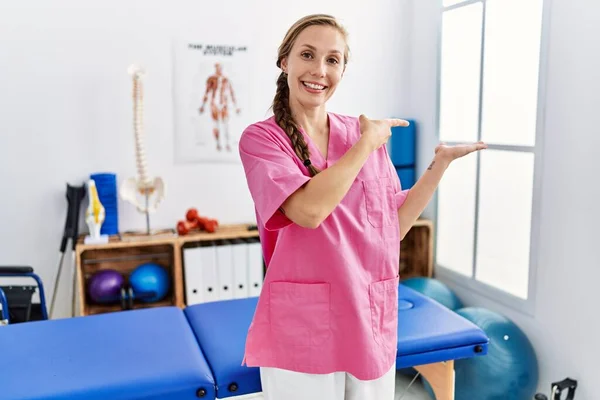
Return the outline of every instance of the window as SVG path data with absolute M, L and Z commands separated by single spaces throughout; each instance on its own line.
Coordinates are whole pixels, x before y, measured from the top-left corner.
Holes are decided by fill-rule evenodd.
M 437 208 L 436 268 L 443 275 L 486 293 L 495 293 L 521 303 L 530 297 L 530 284 L 535 262 L 536 219 L 534 206 L 540 151 L 538 136 L 539 127 L 540 68 L 543 20 L 543 0 L 443 0 L 439 73 L 439 140 L 448 143 L 461 143 L 482 140 L 489 145 L 487 150 L 456 160 L 446 173 L 438 189 Z

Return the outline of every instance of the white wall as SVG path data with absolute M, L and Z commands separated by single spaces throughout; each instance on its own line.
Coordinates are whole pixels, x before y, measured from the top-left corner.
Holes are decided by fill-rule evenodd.
M 594 0 L 551 0 L 551 13 L 548 46 L 546 98 L 541 99 L 545 107 L 543 142 L 544 161 L 541 186 L 541 230 L 537 279 L 535 290 L 535 313 L 532 317 L 501 305 L 491 299 L 450 285 L 467 304 L 487 307 L 510 317 L 524 330 L 535 346 L 541 368 L 540 389 L 548 395 L 550 383 L 568 376 L 580 380 L 576 399 L 593 400 L 598 398 L 596 380 L 600 374 L 600 347 L 597 342 L 600 332 L 600 318 L 596 309 L 600 270 L 597 260 L 597 224 L 600 219 L 597 154 L 600 147 L 600 55 L 594 50 L 600 33 L 600 3 Z M 431 150 L 437 142 L 436 122 L 439 4 L 439 0 L 412 0 L 407 3 L 405 13 L 410 15 L 411 49 L 408 66 L 411 97 L 407 104 L 407 113 L 415 117 L 420 124 L 419 149 L 421 172 L 431 160 Z M 425 213 L 430 217 L 436 216 L 433 204 Z
M 391 115 L 416 118 L 420 126 L 418 163 L 422 172 L 431 160 L 431 151 L 436 143 L 437 44 L 438 0 L 378 1 L 377 7 L 366 7 L 360 0 L 286 2 L 272 1 L 225 1 L 221 3 L 139 1 L 120 2 L 113 0 L 98 3 L 61 0 L 52 2 L 0 0 L 0 213 L 0 264 L 32 264 L 41 275 L 50 293 L 66 212 L 65 183 L 79 184 L 92 172 L 108 170 L 117 172 L 120 180 L 135 173 L 131 120 L 130 83 L 126 70 L 131 62 L 141 62 L 147 67 L 145 117 L 150 169 L 167 180 L 168 196 L 153 220 L 154 227 L 173 227 L 190 205 L 224 223 L 253 222 L 254 214 L 240 165 L 216 164 L 174 165 L 170 41 L 174 36 L 204 40 L 239 40 L 253 47 L 253 96 L 257 101 L 249 112 L 253 119 L 264 118 L 274 90 L 276 48 L 286 29 L 296 18 L 311 12 L 328 12 L 340 17 L 350 31 L 352 58 L 347 74 L 330 107 L 334 111 L 380 117 Z M 551 26 L 544 145 L 542 224 L 535 317 L 527 316 L 477 295 L 455 288 L 466 302 L 490 307 L 514 319 L 533 340 L 541 365 L 541 389 L 547 392 L 550 382 L 570 375 L 582 382 L 576 399 L 592 399 L 594 379 L 598 374 L 600 324 L 594 310 L 584 310 L 582 305 L 595 304 L 594 296 L 600 276 L 592 250 L 599 216 L 595 202 L 600 195 L 594 174 L 598 169 L 595 156 L 599 147 L 600 59 L 591 42 L 600 35 L 600 4 L 591 0 L 553 0 Z M 142 229 L 144 221 L 129 205 L 120 203 L 120 229 Z M 61 289 L 59 316 L 67 314 L 66 286 Z M 429 207 L 424 216 L 434 217 L 434 207 Z
M 376 7 L 367 7 L 359 0 L 283 2 L 275 0 L 206 2 L 192 1 L 121 1 L 83 2 L 79 0 L 31 1 L 0 0 L 0 206 L 0 264 L 30 264 L 40 273 L 49 294 L 52 290 L 66 210 L 65 187 L 67 182 L 79 185 L 93 172 L 116 171 L 119 180 L 136 175 L 132 126 L 131 82 L 126 70 L 133 61 L 143 64 L 149 72 L 145 81 L 145 119 L 149 170 L 167 181 L 168 191 L 166 199 L 152 220 L 153 228 L 175 227 L 189 206 L 197 207 L 201 214 L 217 218 L 222 223 L 254 222 L 254 212 L 240 164 L 174 164 L 171 39 L 178 37 L 197 41 L 232 42 L 248 45 L 254 56 L 251 60 L 253 107 L 245 112 L 251 121 L 267 117 L 278 71 L 275 65 L 277 48 L 287 29 L 297 18 L 309 13 L 324 12 L 336 15 L 349 30 L 352 58 L 341 86 L 331 101 L 330 110 L 355 115 L 362 113 L 375 117 L 397 115 L 403 90 L 401 84 L 401 25 L 397 22 L 401 7 L 392 0 L 381 0 Z M 145 220 L 130 205 L 120 202 L 120 230 L 144 229 Z M 67 314 L 67 284 L 61 284 L 57 317 Z M 88 230 L 83 220 L 80 229 Z

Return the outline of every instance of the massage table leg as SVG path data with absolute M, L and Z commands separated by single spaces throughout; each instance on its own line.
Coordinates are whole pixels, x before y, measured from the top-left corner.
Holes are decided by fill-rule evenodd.
M 449 361 L 427 364 L 414 367 L 428 382 L 432 389 L 436 397 L 436 400 L 454 400 L 454 395 L 455 391 L 454 389 L 455 381 L 454 364 L 453 360 L 449 360 Z

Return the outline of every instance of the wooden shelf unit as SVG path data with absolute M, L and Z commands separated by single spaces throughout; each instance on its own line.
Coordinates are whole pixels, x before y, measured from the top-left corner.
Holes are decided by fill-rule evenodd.
M 87 295 L 87 281 L 92 274 L 102 269 L 114 269 L 126 275 L 135 269 L 139 265 L 145 262 L 153 262 L 162 266 L 168 270 L 171 280 L 171 288 L 165 299 L 154 303 L 135 302 L 133 309 L 160 306 L 176 306 L 181 308 L 185 307 L 182 250 L 187 243 L 233 239 L 258 238 L 258 231 L 249 229 L 250 224 L 222 225 L 215 233 L 199 232 L 193 232 L 184 236 L 177 235 L 150 237 L 127 235 L 117 235 L 111 236 L 107 244 L 84 244 L 82 235 L 76 247 L 76 266 L 77 270 L 79 315 L 90 315 L 121 310 L 121 304 L 93 304 Z
M 433 277 L 433 240 L 434 236 L 433 221 L 426 219 L 418 219 L 402 241 L 401 246 L 399 264 L 399 268 L 400 280 L 403 280 L 418 276 L 429 277 Z
M 136 302 L 133 308 L 142 308 L 158 306 L 170 306 L 185 307 L 185 297 L 182 256 L 184 247 L 197 245 L 201 242 L 239 239 L 258 238 L 258 231 L 249 229 L 250 225 L 241 224 L 237 225 L 222 225 L 215 233 L 195 232 L 182 236 L 133 238 L 126 235 L 110 237 L 108 244 L 84 244 L 82 235 L 76 247 L 76 263 L 78 286 L 78 315 L 90 315 L 121 310 L 121 304 L 105 305 L 92 304 L 87 295 L 87 281 L 92 274 L 103 269 L 115 269 L 125 274 L 129 273 L 143 262 L 154 262 L 168 269 L 171 279 L 171 289 L 166 298 L 159 302 L 153 303 Z M 399 262 L 399 271 L 401 280 L 416 276 L 424 276 L 431 277 L 433 273 L 433 223 L 425 219 L 419 219 L 401 243 L 401 250 Z

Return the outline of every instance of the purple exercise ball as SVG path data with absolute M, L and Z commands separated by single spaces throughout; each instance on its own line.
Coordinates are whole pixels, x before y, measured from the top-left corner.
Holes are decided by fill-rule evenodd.
M 121 288 L 124 284 L 125 280 L 122 274 L 114 270 L 108 269 L 106 270 L 102 270 L 97 272 L 90 277 L 88 287 L 88 292 L 91 299 L 97 303 L 110 303 L 118 301 L 120 298 L 121 292 Z

